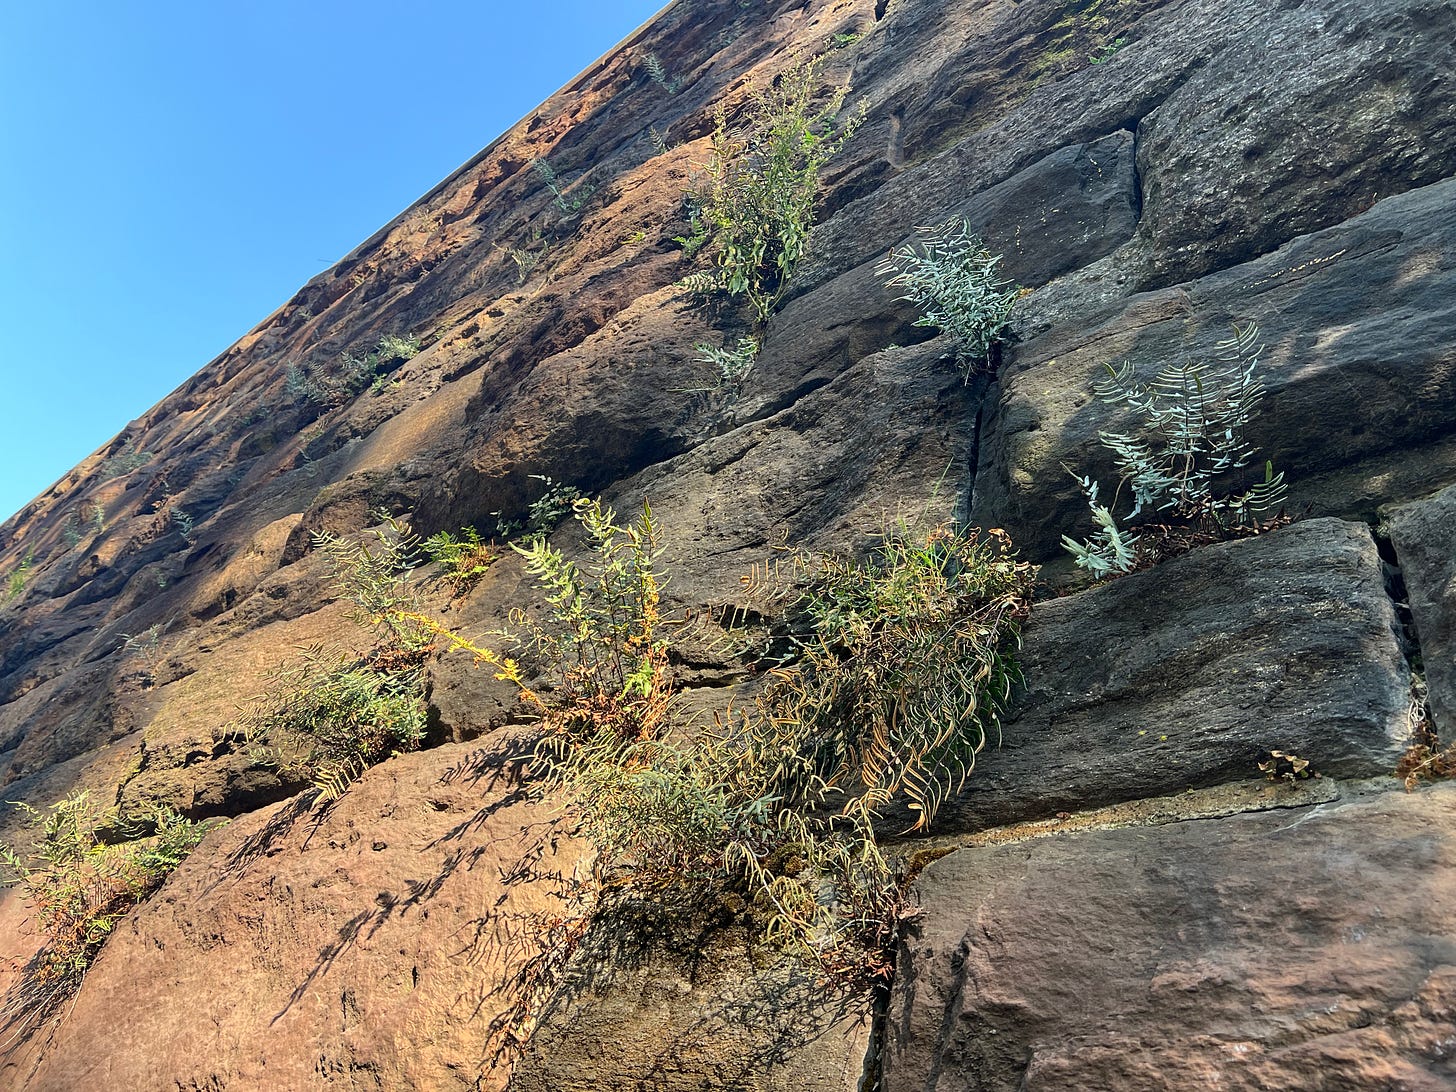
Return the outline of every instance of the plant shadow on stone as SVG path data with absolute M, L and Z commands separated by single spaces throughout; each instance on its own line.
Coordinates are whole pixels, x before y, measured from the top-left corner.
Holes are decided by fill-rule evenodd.
M 775 658 L 755 707 L 719 716 L 710 727 L 685 716 L 676 693 L 666 623 L 660 614 L 660 530 L 647 507 L 628 524 L 598 501 L 579 499 L 574 512 L 588 549 L 580 564 L 539 536 L 516 548 L 546 594 L 546 614 L 513 613 L 519 660 L 476 644 L 437 625 L 435 641 L 469 653 L 514 685 L 537 720 L 539 739 L 527 762 L 533 786 L 560 799 L 598 852 L 575 921 L 562 924 L 555 966 L 565 966 L 598 914 L 634 906 L 683 907 L 744 924 L 760 941 L 807 958 L 827 980 L 859 987 L 886 982 L 898 929 L 908 915 L 907 876 L 885 858 L 872 825 L 881 804 L 901 794 L 918 810 L 917 830 L 930 826 L 939 803 L 965 779 L 994 728 L 1016 675 L 1013 652 L 1029 600 L 1032 568 L 1015 560 L 1005 536 L 937 529 L 919 537 L 904 529 L 888 532 L 866 562 L 801 553 L 753 581 L 753 595 L 788 603 L 798 626 L 788 653 Z M 533 985 L 517 1031 L 529 1024 L 547 987 Z

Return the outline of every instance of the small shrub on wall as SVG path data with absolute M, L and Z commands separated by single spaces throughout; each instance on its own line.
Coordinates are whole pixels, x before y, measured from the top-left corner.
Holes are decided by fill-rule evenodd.
M 852 136 L 863 119 L 863 110 L 840 122 L 840 112 L 848 87 L 834 89 L 821 99 L 820 88 L 823 61 L 821 57 L 782 75 L 774 84 L 759 91 L 749 103 L 747 123 L 731 128 L 725 107 L 717 109 L 706 191 L 691 196 L 697 206 L 694 236 L 683 240 L 685 250 L 695 252 L 707 242 L 716 268 L 706 281 L 732 296 L 747 299 L 759 324 L 765 324 L 786 291 L 803 252 L 813 223 L 819 173 Z

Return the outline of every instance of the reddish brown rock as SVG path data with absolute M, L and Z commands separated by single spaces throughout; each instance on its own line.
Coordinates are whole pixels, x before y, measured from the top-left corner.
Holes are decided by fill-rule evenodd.
M 471 747 L 453 746 L 395 759 L 368 774 L 335 806 L 309 810 L 301 797 L 236 820 L 211 834 L 154 898 L 122 924 L 88 974 L 74 1003 L 63 1007 L 24 1050 L 9 1053 L 0 1081 L 38 1091 L 84 1088 L 320 1088 L 351 1080 L 382 1089 L 500 1089 L 510 1072 L 512 1006 L 526 993 L 517 979 L 551 936 L 550 922 L 572 913 L 573 880 L 588 858 L 545 807 L 527 802 L 497 755 Z M 12 895 L 6 920 L 17 917 Z
M 1356 519 L 1456 481 L 1450 397 L 1454 16 L 1443 0 L 1309 0 L 1262 9 L 1244 3 L 879 0 L 697 0 L 672 5 L 0 527 L 0 575 L 34 551 L 24 587 L 0 608 L 0 776 L 9 797 L 44 805 L 81 786 L 127 811 L 158 803 L 237 818 L 116 935 L 58 1037 L 21 1043 L 6 1075 L 41 1087 L 309 1087 L 326 1082 L 449 1088 L 505 1079 L 485 1063 L 497 981 L 536 944 L 469 963 L 474 924 L 553 906 L 552 888 L 507 883 L 520 826 L 540 813 L 438 779 L 459 749 L 391 761 L 322 818 L 280 831 L 268 855 L 213 874 L 291 804 L 247 814 L 292 789 L 215 735 L 296 642 L 361 648 L 370 638 L 345 620 L 312 533 L 353 534 L 377 523 L 377 508 L 410 513 L 423 533 L 520 515 L 545 474 L 633 506 L 646 496 L 663 517 L 675 607 L 734 600 L 741 575 L 783 543 L 853 550 L 898 513 L 1002 525 L 1042 560 L 1086 513 L 1060 463 L 1101 471 L 1086 378 L 1111 358 L 1153 369 L 1175 351 L 1204 351 L 1235 317 L 1260 319 L 1270 342 L 1269 396 L 1252 438 L 1289 473 L 1299 505 Z M 1094 617 L 1060 627 L 1078 605 L 1046 610 L 1023 738 L 985 783 L 1000 799 L 975 824 L 1253 775 L 1243 750 L 1281 735 L 1329 752 L 1338 775 L 1367 775 L 1390 756 L 1404 673 L 1367 538 L 1286 531 L 1310 547 L 1295 565 L 1275 542 L 1210 552 L 1084 599 Z M 745 316 L 696 308 L 674 284 L 697 267 L 677 247 L 719 103 L 734 117 L 751 92 L 817 51 L 866 121 L 821 179 L 820 225 L 743 389 L 712 392 L 694 343 L 738 338 Z M 812 1030 L 783 1062 L 751 1059 L 766 1040 L 728 1035 L 727 1000 L 753 1025 L 773 1021 L 773 976 L 716 946 L 700 979 L 660 952 L 551 1022 L 520 1079 L 537 1087 L 677 1080 L 746 1088 L 846 1088 L 864 1028 L 796 1007 Z M 1262 1025 L 1203 1053 L 1117 1038 L 1118 1028 L 1038 1053 L 1033 1076 L 1073 1087 L 1080 1058 L 1118 1088 L 1124 1065 L 1164 1065 L 1188 1085 L 1313 1074 L 1286 1059 L 1313 1050 L 1337 1087 L 1446 1075 L 1406 1035 L 1437 1031 L 1447 978 L 1431 956 L 1429 982 L 1407 981 L 1420 1014 L 1370 1001 L 1371 1025 L 1285 1041 Z M 1027 286 L 998 381 L 963 384 L 945 344 L 879 285 L 874 264 L 915 227 L 966 214 Z M 1289 886 L 1263 873 L 1243 919 L 1215 899 L 1188 911 L 1185 930 L 1220 937 L 1224 962 L 1253 961 L 1295 981 L 1305 960 L 1335 975 L 1344 939 L 1274 929 Z M 512 716 L 510 691 L 457 658 L 428 665 L 432 744 L 492 731 Z M 533 596 L 518 564 L 505 561 L 468 596 L 452 597 L 432 570 L 415 574 L 430 611 L 479 635 Z M 409 332 L 423 350 L 356 395 L 310 393 L 294 366 L 327 376 L 342 355 Z M 1115 694 L 1091 693 L 1078 642 L 1095 641 L 1103 675 L 1125 668 L 1127 711 L 1207 728 L 1179 755 L 1174 730 L 1124 745 Z M 718 709 L 745 671 L 705 636 L 680 663 L 695 708 Z M 1047 900 L 1124 903 L 1144 896 L 1124 864 L 1081 875 L 1070 864 Z M 1388 877 L 1439 900 L 1445 859 Z M 1179 1043 L 1208 1044 L 1225 1032 L 1173 1008 Z M 559 206 L 531 161 L 546 160 L 581 206 Z M 1232 886 L 1235 870 L 1211 835 L 1203 866 Z M 1426 910 L 1393 891 L 1389 911 L 1422 929 Z M 163 647 L 153 662 L 126 644 L 156 627 Z M 1443 563 L 1434 556 L 1416 580 L 1437 601 Z M 1361 881 L 1384 892 L 1383 861 L 1366 855 Z M 678 87 L 671 95 L 647 75 L 653 54 Z M 1160 671 L 1145 636 L 1159 638 L 1177 669 Z M 619 1066 L 600 1048 L 579 1041 L 632 1044 Z M 1288 968 L 1270 935 L 1301 953 Z M 1180 963 L 1168 983 L 1202 981 Z M 1078 765 L 1081 729 L 1096 761 Z
M 597 1092 L 605 1088 L 651 1089 L 655 1092 L 697 1092 L 704 1089 L 741 1089 L 745 1092 L 862 1092 L 873 1026 L 869 998 L 821 983 L 815 969 L 764 949 L 737 931 L 683 930 L 680 923 L 667 923 L 668 936 L 639 928 L 623 933 L 626 923 L 607 920 L 598 929 L 607 935 L 581 960 L 573 983 L 549 1011 L 515 1069 L 509 1092 Z

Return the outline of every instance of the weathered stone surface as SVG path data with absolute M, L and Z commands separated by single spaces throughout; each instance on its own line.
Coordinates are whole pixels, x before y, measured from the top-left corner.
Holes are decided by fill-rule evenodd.
M 922 226 L 938 225 L 954 217 L 964 218 L 1002 258 L 997 274 L 1011 283 L 1037 285 L 1102 258 L 1130 238 L 1136 225 L 1137 196 L 1132 133 L 1120 131 L 1095 141 L 1059 149 L 983 192 L 946 194 L 947 204 Z M 936 331 L 912 326 L 919 314 L 912 305 L 898 300 L 876 272 L 882 253 L 821 284 L 806 276 L 774 322 L 759 362 L 765 391 L 751 391 L 745 409 L 752 412 L 756 398 L 782 399 L 785 392 L 833 377 L 857 361 L 892 344 L 922 342 Z M 855 242 L 878 228 L 856 222 L 866 216 L 881 220 L 886 212 L 882 206 L 857 204 L 842 211 L 830 224 L 849 221 L 860 229 L 851 237 Z M 918 232 L 907 231 L 905 238 L 891 240 L 885 251 L 918 238 Z
M 812 970 L 745 941 L 741 935 L 705 933 L 682 939 L 644 937 L 640 931 L 615 935 L 590 956 L 591 970 L 547 1015 L 515 1069 L 510 1092 L 594 1092 L 611 1087 L 668 1092 L 725 1088 L 748 1092 L 859 1092 L 864 1075 L 872 1023 L 868 999 L 824 988 Z M 619 923 L 603 922 L 601 930 L 611 930 Z
M 930 0 L 701 0 L 675 5 L 340 262 L 0 529 L 0 574 L 35 550 L 24 589 L 0 608 L 0 775 L 11 798 L 44 805 L 81 786 L 127 810 L 167 802 L 198 814 L 236 814 L 290 790 L 213 735 L 299 642 L 362 648 L 370 638 L 345 620 L 311 534 L 361 532 L 378 506 L 410 512 L 423 533 L 514 516 L 541 490 L 534 473 L 603 493 L 627 510 L 648 497 L 667 531 L 671 608 L 735 601 L 741 575 L 785 545 L 852 549 L 900 513 L 1005 526 L 1040 560 L 1087 525 L 1061 461 L 1106 476 L 1086 380 L 1108 359 L 1154 368 L 1177 352 L 1205 352 L 1237 317 L 1264 326 L 1269 396 L 1250 436 L 1290 474 L 1296 507 L 1358 517 L 1456 482 L 1452 405 L 1456 17 L 1445 0 L 1310 0 L 1260 7 L 1229 0 L 997 0 L 969 5 Z M 520 825 L 545 819 L 528 805 L 437 782 L 455 750 L 391 761 L 324 816 L 279 831 L 266 856 L 208 872 L 285 812 L 276 806 L 217 834 L 102 956 L 68 1024 L 24 1044 L 2 1081 L 34 1070 L 36 1086 L 498 1087 L 505 1070 L 482 1065 L 502 996 L 481 994 L 534 949 L 480 951 L 476 926 L 561 907 L 551 888 L 509 882 Z M 1333 777 L 1386 769 L 1397 749 L 1405 677 L 1371 545 L 1360 528 L 1315 521 L 1261 540 L 1204 550 L 1156 572 L 1040 608 L 1027 635 L 1027 704 L 944 817 L 957 830 L 1246 777 L 1264 748 L 1296 749 Z M 826 82 L 849 84 L 865 124 L 825 172 L 810 250 L 742 391 L 714 391 L 693 343 L 731 341 L 746 330 L 742 312 L 696 308 L 674 284 L 697 267 L 672 240 L 689 231 L 683 195 L 700 184 L 717 104 L 737 114 L 750 91 L 821 51 Z M 792 1057 L 780 1063 L 768 1030 L 779 973 L 716 944 L 695 967 L 677 938 L 555 1012 L 519 1080 L 532 1084 L 848 1088 L 864 1028 L 796 1000 Z M 877 281 L 873 265 L 913 229 L 966 214 L 1027 286 L 999 385 L 961 384 L 947 353 Z M 512 691 L 459 657 L 428 665 L 432 743 L 493 731 L 514 716 Z M 411 331 L 423 350 L 358 397 L 318 401 L 289 383 L 290 366 L 337 367 L 338 355 Z M 510 558 L 467 596 L 452 597 L 430 570 L 416 576 L 431 612 L 474 636 L 497 629 L 534 591 Z M 683 629 L 677 666 L 694 709 L 717 711 L 745 674 L 709 637 Z M 1330 1087 L 1425 1079 L 1377 1067 L 1394 1054 L 1346 1032 L 1370 1061 L 1332 1064 Z M 1136 902 L 1137 886 L 1108 866 L 1085 882 L 1068 870 L 1057 895 Z M 1074 1054 L 1042 1052 L 1037 1069 L 1053 1087 L 1125 1086 L 1073 1075 Z M 1145 1057 L 1106 1034 L 1077 1044 L 1099 1066 Z M 566 214 L 530 163 L 545 159 L 585 205 Z M 1242 1073 L 1234 1047 L 1183 1088 Z M 163 626 L 155 663 L 122 645 Z M 1432 508 L 1420 540 L 1437 548 L 1447 516 Z M 14 900 L 0 912 L 0 943 L 16 940 Z M 672 74 L 673 95 L 648 78 L 651 54 Z M 1413 581 L 1438 599 L 1435 558 Z
M 1390 1089 L 1431 1092 L 1456 1085 L 1456 945 L 1450 926 L 1456 902 L 1456 787 L 1440 786 L 1413 795 L 1391 792 L 1303 809 L 1063 836 L 953 853 L 925 869 L 917 883 L 924 912 L 904 944 L 890 1014 L 884 1085 L 886 1092 L 939 1092 L 1089 1089 L 1143 1090 Z
M 935 829 L 964 831 L 1230 781 L 1260 778 L 1256 764 L 1274 749 L 1307 757 L 1324 776 L 1359 777 L 1391 772 L 1407 741 L 1408 671 L 1399 646 L 1394 608 L 1384 591 L 1380 558 L 1367 527 L 1325 519 L 1299 523 L 1269 535 L 1206 548 L 1084 593 L 1038 604 L 1027 627 L 1022 657 L 1026 690 L 1002 730 L 1000 747 L 985 749 L 961 792 L 942 807 Z
M 1376 5 L 1350 0 L 1258 8 L 1231 2 L 1190 4 L 1129 1 L 1086 9 L 1008 1 L 966 6 L 927 0 L 897 0 L 867 45 L 857 81 L 874 106 L 871 135 L 859 155 L 879 147 L 895 170 L 868 194 L 816 232 L 802 288 L 884 251 L 918 223 L 934 222 L 970 194 L 996 185 L 1044 155 L 1121 130 L 1136 131 L 1142 215 L 1135 255 L 1128 256 L 1130 286 L 1170 285 L 1251 259 L 1303 234 L 1351 217 L 1375 199 L 1448 177 L 1456 145 L 1456 16 L 1441 0 L 1394 0 Z
M 1401 570 L 1420 645 L 1430 703 L 1438 729 L 1448 742 L 1456 725 L 1456 487 L 1448 488 L 1425 500 L 1393 507 L 1384 516 Z
M 1131 361 L 1144 377 L 1182 358 L 1206 357 L 1235 321 L 1258 321 L 1267 346 L 1259 373 L 1269 393 L 1244 435 L 1290 477 L 1292 509 L 1323 514 L 1373 516 L 1377 505 L 1439 486 L 1452 472 L 1449 456 L 1415 457 L 1412 452 L 1449 447 L 1455 414 L 1448 382 L 1456 339 L 1456 179 L 1382 201 L 1362 216 L 1295 242 L 1254 262 L 1203 278 L 1181 290 L 1139 295 L 1107 307 L 1080 310 L 1074 320 L 1059 302 L 1056 323 L 1015 350 L 987 409 L 972 514 L 977 523 L 1003 526 L 1038 561 L 1060 556 L 1060 535 L 1084 536 L 1092 530 L 1085 503 L 1066 467 L 1100 478 L 1109 491 L 1115 482 L 1110 454 L 1097 442 L 1097 430 L 1123 428 L 1128 420 L 1092 396 L 1091 385 L 1107 362 Z M 1031 298 L 1028 321 L 1036 324 L 1036 297 Z
M 514 978 L 543 949 L 549 921 L 568 911 L 572 877 L 588 849 L 559 829 L 549 809 L 527 802 L 496 756 L 462 746 L 450 746 L 397 759 L 370 772 L 336 805 L 313 813 L 293 801 L 247 816 L 214 832 L 150 902 L 123 923 L 87 975 L 81 992 L 28 1051 L 13 1051 L 4 1060 L 0 1083 L 34 1090 L 195 1088 L 310 1089 L 362 1084 L 382 1090 L 503 1088 L 512 1052 L 503 1023 L 521 992 Z M 4 913 L 20 917 L 12 896 Z
M 741 593 L 740 582 L 755 564 L 773 564 L 775 546 L 806 542 L 827 548 L 858 545 L 898 516 L 926 516 L 931 524 L 953 512 L 961 501 L 952 485 L 969 463 L 977 388 L 967 388 L 932 343 L 872 354 L 829 383 L 815 387 L 762 419 L 751 420 L 622 485 L 620 508 L 632 509 L 646 496 L 663 527 L 697 531 L 678 535 L 672 543 L 673 580 L 666 592 L 679 603 L 730 602 Z M 744 401 L 751 402 L 760 380 L 751 376 Z M 761 382 L 772 389 L 781 379 L 769 374 Z

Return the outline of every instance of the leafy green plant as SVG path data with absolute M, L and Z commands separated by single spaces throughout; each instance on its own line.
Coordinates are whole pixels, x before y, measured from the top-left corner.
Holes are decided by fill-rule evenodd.
M 1020 626 L 1030 609 L 1034 568 L 1016 558 L 1005 532 L 955 531 L 942 526 L 919 538 L 903 526 L 886 533 L 865 560 L 797 555 L 794 564 L 808 572 L 808 584 L 795 609 L 810 626 L 810 636 L 798 641 L 798 659 L 793 669 L 778 669 L 764 699 L 772 720 L 797 724 L 800 735 L 817 743 L 812 775 L 851 794 L 850 806 L 869 815 L 902 793 L 918 816 L 912 829 L 927 829 L 941 803 L 964 783 L 989 737 L 999 733 L 1000 717 L 1020 674 L 1015 661 Z
M 1215 493 L 1215 485 L 1248 465 L 1255 454 L 1240 436 L 1265 393 L 1256 373 L 1263 348 L 1256 325 L 1234 326 L 1232 337 L 1217 344 L 1212 361 L 1186 361 L 1167 367 L 1147 382 L 1139 380 L 1131 364 L 1106 365 L 1107 377 L 1093 387 L 1102 402 L 1131 411 L 1138 427 L 1134 433 L 1099 431 L 1101 442 L 1112 451 L 1120 478 L 1111 503 L 1101 504 L 1099 484 L 1088 476 L 1076 476 L 1099 528 L 1093 538 L 1080 542 L 1064 535 L 1062 543 L 1080 567 L 1099 578 L 1132 571 L 1145 555 L 1137 533 L 1123 529 L 1133 521 L 1175 523 L 1194 533 L 1222 539 L 1260 527 L 1260 519 L 1278 511 L 1288 497 L 1283 474 L 1265 462 L 1263 479 L 1234 494 Z M 1122 518 L 1115 515 L 1124 487 L 1130 492 L 1131 507 Z
M 677 697 L 661 604 L 660 531 L 649 509 L 625 526 L 598 501 L 579 499 L 573 509 L 590 550 L 579 564 L 540 536 L 517 548 L 545 593 L 546 615 L 516 614 L 518 659 L 501 655 L 435 626 L 436 640 L 470 653 L 516 687 L 542 730 L 530 764 L 538 785 L 564 798 L 598 850 L 597 888 L 667 902 L 684 890 L 715 889 L 769 939 L 811 958 L 837 978 L 883 977 L 906 907 L 906 882 L 880 851 L 872 823 L 875 811 L 897 791 L 908 794 L 928 825 L 936 805 L 964 776 L 995 721 L 1016 672 L 1011 656 L 1030 581 L 1030 567 L 1015 561 L 1002 534 L 978 537 L 937 530 L 920 542 L 889 536 L 867 564 L 800 554 L 793 568 L 809 576 L 794 614 L 806 626 L 792 662 L 778 665 L 760 704 L 706 727 L 692 725 Z
M 886 286 L 900 290 L 899 298 L 914 304 L 922 313 L 914 325 L 942 329 L 953 337 L 966 382 L 988 364 L 991 350 L 1006 324 L 1021 290 L 1016 286 L 999 280 L 996 270 L 1000 257 L 991 253 L 965 219 L 953 219 L 938 227 L 920 229 L 918 241 L 892 251 L 877 267 L 877 275 L 888 278 Z
M 649 127 L 647 135 L 655 155 L 661 155 L 677 145 L 669 145 L 667 135 L 654 125 Z
M 664 66 L 658 55 L 654 52 L 647 55 L 644 62 L 644 67 L 651 82 L 659 86 L 670 95 L 676 93 L 679 87 L 679 83 L 669 79 Z
M 544 183 L 552 194 L 555 205 L 563 216 L 572 217 L 582 210 L 595 192 L 595 187 L 579 179 L 573 184 L 563 184 L 561 178 L 547 160 L 538 158 L 530 162 L 531 169 Z
M 193 534 L 195 527 L 195 518 L 184 510 L 173 507 L 169 509 L 170 522 L 184 541 L 190 545 L 193 541 Z
M 1127 41 L 1126 37 L 1120 36 L 1106 43 L 1093 52 L 1087 55 L 1091 64 L 1098 65 L 1105 63 L 1117 53 Z
M 380 391 L 389 373 L 418 354 L 420 347 L 418 338 L 413 335 L 384 334 L 379 338 L 372 349 L 361 354 L 346 351 L 340 355 L 336 363 L 328 367 L 289 365 L 285 375 L 285 391 L 293 401 L 309 401 L 328 407 L 342 406 L 366 390 Z
M 309 369 L 294 363 L 289 363 L 285 371 L 284 382 L 284 391 L 289 400 L 295 402 L 310 401 L 323 404 L 327 401 L 327 395 L 323 387 L 315 381 Z
M 695 346 L 699 359 L 713 369 L 716 374 L 716 383 L 712 389 L 716 390 L 741 384 L 751 371 L 756 361 L 760 346 L 759 340 L 751 335 L 739 339 L 733 348 L 713 346 L 702 342 Z
M 420 351 L 419 338 L 412 334 L 403 335 L 385 334 L 378 339 L 374 352 L 379 364 L 402 363 L 413 359 Z
M 120 919 L 153 893 L 200 841 L 207 828 L 184 818 L 170 808 L 158 808 L 143 823 L 156 832 L 148 838 L 119 845 L 104 844 L 97 835 L 97 819 L 87 792 L 70 794 L 44 812 L 22 803 L 12 805 L 23 813 L 35 846 L 25 855 L 8 844 L 0 844 L 0 863 L 32 909 L 45 944 L 27 971 L 27 994 L 21 1006 L 32 1012 L 46 1009 L 50 1002 L 73 991 Z
M 420 657 L 430 644 L 430 633 L 418 625 L 400 619 L 405 615 L 419 610 L 419 599 L 409 580 L 409 573 L 420 564 L 420 539 L 403 521 L 381 512 L 382 526 L 371 530 L 367 538 L 353 539 L 322 531 L 313 536 L 313 545 L 327 557 L 334 573 L 333 589 L 336 595 L 352 604 L 355 621 L 379 630 L 388 649 L 407 660 Z
M 849 140 L 863 119 L 863 109 L 840 124 L 838 115 L 849 88 L 836 88 L 816 107 L 823 61 L 821 57 L 782 75 L 773 85 L 758 92 L 749 104 L 747 125 L 739 130 L 730 129 L 726 110 L 721 104 L 716 111 L 707 191 L 695 196 L 714 251 L 715 283 L 731 296 L 746 296 L 760 325 L 766 323 L 788 287 L 814 221 L 814 203 L 820 170 Z
M 466 594 L 486 573 L 497 557 L 489 544 L 483 541 L 474 527 L 464 527 L 457 536 L 443 530 L 424 540 L 421 547 L 430 560 L 441 564 L 458 594 Z
M 105 480 L 126 475 L 148 464 L 154 457 L 153 453 L 137 449 L 133 438 L 127 438 L 118 452 L 106 461 L 101 468 L 101 477 Z
M 689 228 L 689 235 L 674 236 L 673 240 L 681 247 L 684 258 L 691 260 L 712 238 L 712 232 L 709 226 L 704 222 L 701 205 L 695 195 L 689 195 L 686 199 Z M 713 275 L 704 273 L 696 276 L 705 281 L 708 288 L 716 287 L 718 280 Z
M 497 518 L 497 533 L 501 539 L 507 539 L 523 532 L 528 538 L 548 535 L 568 516 L 572 514 L 575 505 L 582 497 L 580 490 L 574 486 L 554 481 L 550 476 L 533 474 L 529 478 L 542 482 L 543 490 L 528 506 L 525 520 L 508 520 L 499 512 L 492 512 Z
M 366 769 L 396 754 L 418 749 L 424 738 L 427 723 L 422 666 L 431 649 L 435 628 L 419 611 L 419 600 L 409 576 L 420 561 L 419 537 L 401 520 L 378 512 L 383 524 L 357 540 L 325 532 L 314 534 L 314 545 L 328 559 L 334 573 L 333 592 L 352 605 L 354 621 L 373 628 L 380 640 L 365 654 L 333 654 L 316 645 L 303 648 L 301 661 L 270 674 L 268 686 L 221 735 L 246 747 L 256 764 L 277 766 L 284 781 L 310 780 L 320 799 L 337 800 Z
M 286 780 L 308 778 L 322 800 L 337 800 L 365 770 L 394 755 L 418 749 L 426 733 L 426 712 L 419 666 L 397 662 L 378 654 L 371 657 L 330 656 L 319 645 L 303 649 L 302 662 L 275 672 L 265 693 L 257 697 L 231 728 L 231 739 L 246 744 L 255 763 L 277 766 Z
M 162 638 L 170 624 L 170 621 L 155 623 L 137 634 L 122 634 L 123 642 L 121 648 L 123 655 L 133 657 L 142 664 L 147 686 L 155 685 L 157 669 L 162 660 Z
M 11 571 L 6 582 L 6 598 L 8 602 L 19 597 L 24 590 L 34 559 L 34 548 L 28 548 Z
M 524 285 L 538 266 L 550 248 L 540 227 L 533 229 L 523 245 L 507 249 L 507 255 L 517 267 L 517 285 Z

